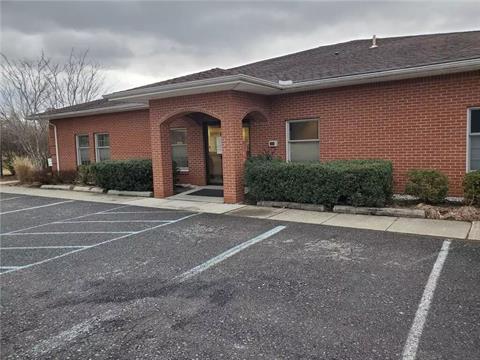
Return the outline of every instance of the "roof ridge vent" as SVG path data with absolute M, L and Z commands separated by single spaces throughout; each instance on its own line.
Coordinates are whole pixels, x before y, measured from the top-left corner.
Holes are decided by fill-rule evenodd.
M 289 85 L 293 85 L 293 81 L 291 80 L 278 80 L 278 84 L 284 86 Z
M 376 39 L 376 35 L 373 35 L 372 38 L 372 46 L 371 44 L 370 48 L 377 48 L 378 46 L 376 43 L 377 37 Z

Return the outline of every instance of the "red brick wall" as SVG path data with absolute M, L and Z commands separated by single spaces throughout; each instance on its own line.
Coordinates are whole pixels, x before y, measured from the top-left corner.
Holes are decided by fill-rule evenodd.
M 252 153 L 258 154 L 268 149 L 268 140 L 279 140 L 279 146 L 275 153 L 285 159 L 286 145 L 285 122 L 292 119 L 315 118 L 319 119 L 320 145 L 320 160 L 380 158 L 392 160 L 394 165 L 395 192 L 404 192 L 405 176 L 408 170 L 414 168 L 434 168 L 443 172 L 450 178 L 450 195 L 462 195 L 461 183 L 466 170 L 466 150 L 467 108 L 480 105 L 480 72 L 468 73 L 435 77 L 323 90 L 278 96 L 272 98 L 272 112 L 268 123 L 255 123 L 255 129 L 252 133 Z
M 445 173 L 450 179 L 450 195 L 462 195 L 461 183 L 466 169 L 466 138 L 467 108 L 480 105 L 480 71 L 468 73 L 323 90 L 269 97 L 236 92 L 213 93 L 155 100 L 150 102 L 150 111 L 140 111 L 56 120 L 58 129 L 61 169 L 74 169 L 76 165 L 75 134 L 88 132 L 90 136 L 91 156 L 94 160 L 93 137 L 94 132 L 110 132 L 112 159 L 139 158 L 149 158 L 156 154 L 164 153 L 164 158 L 153 157 L 157 197 L 161 195 L 158 189 L 170 186 L 171 170 L 169 141 L 163 151 L 160 144 L 169 137 L 168 130 L 161 134 L 160 128 L 173 126 L 187 127 L 188 136 L 189 172 L 181 177 L 179 181 L 200 185 L 205 183 L 205 171 L 202 127 L 191 120 L 182 117 L 184 113 L 199 111 L 221 120 L 224 146 L 224 174 L 226 201 L 235 202 L 242 198 L 242 163 L 238 160 L 244 156 L 244 145 L 241 140 L 241 120 L 251 111 L 260 110 L 268 120 L 254 119 L 251 123 L 251 154 L 259 154 L 273 149 L 268 148 L 268 140 L 278 140 L 279 146 L 273 151 L 284 159 L 286 146 L 285 131 L 285 121 L 294 119 L 317 118 L 320 122 L 320 160 L 375 158 L 391 159 L 394 163 L 395 191 L 400 192 L 404 190 L 406 172 L 412 168 L 435 168 Z M 50 149 L 54 154 L 54 143 L 50 140 Z
M 50 121 L 57 126 L 58 145 L 60 156 L 60 170 L 72 170 L 76 169 L 77 165 L 76 142 L 74 137 L 78 134 L 89 134 L 90 156 L 92 163 L 95 159 L 94 140 L 94 133 L 110 133 L 110 142 L 111 158 L 114 160 L 118 159 L 141 158 L 151 158 L 150 133 L 148 118 L 149 114 L 148 110 L 138 111 L 124 112 L 112 114 L 103 114 L 99 115 L 74 118 L 69 118 Z M 53 136 L 53 130 L 51 129 L 49 142 L 51 154 L 55 155 L 55 148 Z M 54 156 L 52 156 L 54 160 L 53 169 L 56 169 L 56 164 Z
M 187 128 L 187 144 L 188 166 L 188 172 L 183 172 L 178 175 L 178 182 L 182 184 L 206 185 L 206 176 L 205 153 L 203 135 L 203 127 L 192 119 L 184 117 L 170 122 L 170 128 Z
M 264 97 L 245 93 L 229 91 L 225 92 L 202 94 L 180 97 L 175 97 L 150 101 L 150 112 L 151 140 L 153 157 L 154 185 L 155 196 L 162 197 L 172 195 L 171 150 L 168 144 L 168 130 L 172 121 L 186 113 L 193 112 L 203 112 L 221 121 L 223 149 L 223 156 L 222 163 L 223 167 L 224 197 L 225 202 L 230 203 L 240 202 L 243 198 L 243 160 L 245 156 L 245 148 L 242 138 L 242 119 L 249 113 L 253 111 L 261 111 L 268 116 L 269 100 Z

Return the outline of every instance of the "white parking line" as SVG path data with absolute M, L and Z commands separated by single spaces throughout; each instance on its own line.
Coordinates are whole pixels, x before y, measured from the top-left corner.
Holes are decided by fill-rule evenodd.
M 451 241 L 446 239 L 443 243 L 435 263 L 430 274 L 421 299 L 412 325 L 409 332 L 402 354 L 402 360 L 415 360 L 419 343 L 427 317 L 428 313 L 442 268 L 447 257 Z
M 19 212 L 24 211 L 37 209 L 46 207 L 58 205 L 66 203 L 70 203 L 76 200 L 67 200 L 69 201 L 65 201 L 47 204 L 38 206 L 20 209 L 14 210 L 9 211 L 0 213 L 0 215 L 2 215 Z
M 164 210 L 144 211 L 107 211 L 104 213 L 109 214 L 153 214 L 169 212 L 169 213 L 172 212 L 178 213 L 179 212 L 188 212 L 186 211 L 173 209 L 169 210 L 170 209 L 166 209 Z M 125 205 L 128 206 L 134 206 L 132 205 Z
M 158 222 L 170 222 L 174 220 L 83 220 L 81 221 L 60 221 L 53 223 L 56 224 L 65 224 L 86 223 L 135 223 L 146 223 L 153 222 L 151 223 Z
M 14 233 L 0 234 L 0 238 L 2 236 L 14 236 L 35 235 L 55 235 L 62 234 L 60 235 L 69 234 L 134 234 L 138 232 L 136 231 L 86 231 L 82 232 L 78 231 L 80 232 L 24 232 Z
M 4 272 L 0 274 L 1 275 L 28 268 L 45 263 L 79 252 L 94 248 L 101 245 L 116 241 L 122 239 L 128 238 L 128 237 L 146 232 L 165 226 L 179 222 L 198 215 L 201 213 L 194 213 L 196 214 L 191 214 L 176 220 L 168 223 L 164 223 L 145 229 L 132 233 L 127 234 L 114 238 L 83 248 L 76 249 L 72 251 L 65 253 L 59 255 L 51 258 L 46 259 L 17 268 L 13 268 Z
M 87 248 L 91 246 L 76 246 L 72 245 L 74 246 L 37 246 L 17 247 L 4 247 L 0 248 L 0 250 L 24 250 L 43 249 L 54 249 L 73 248 Z
M 0 266 L 0 270 L 15 270 L 21 268 L 21 266 Z
M 111 209 L 101 211 L 82 215 L 70 218 L 64 219 L 63 221 L 73 220 L 95 215 L 102 214 L 110 210 L 119 209 L 126 207 L 131 205 L 123 205 L 121 206 L 115 207 Z M 51 221 L 53 222 L 43 223 L 45 224 L 36 225 L 25 228 L 19 229 L 6 233 L 0 234 L 1 235 L 8 235 L 23 231 L 41 227 L 53 224 L 59 221 Z
M 173 282 L 181 283 L 219 263 L 243 250 L 272 236 L 278 233 L 286 228 L 286 226 L 278 226 L 270 230 L 257 236 L 230 249 L 193 268 L 177 276 L 172 279 Z
M 11 200 L 21 198 L 24 196 L 15 196 L 17 197 L 13 197 L 2 199 L 0 199 L 0 202 Z

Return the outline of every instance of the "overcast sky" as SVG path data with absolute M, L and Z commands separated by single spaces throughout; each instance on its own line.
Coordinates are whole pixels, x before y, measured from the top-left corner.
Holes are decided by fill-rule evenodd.
M 214 67 L 226 68 L 254 61 L 328 44 L 370 37 L 375 34 L 379 37 L 472 30 L 479 26 L 478 19 L 480 8 L 477 2 L 385 2 L 381 3 L 349 2 L 231 2 L 91 1 L 1 1 L 2 52 L 12 58 L 38 56 L 42 49 L 50 56 L 63 57 L 68 55 L 72 47 L 80 50 L 89 49 L 91 55 L 108 69 L 107 78 L 109 90 L 116 91 Z

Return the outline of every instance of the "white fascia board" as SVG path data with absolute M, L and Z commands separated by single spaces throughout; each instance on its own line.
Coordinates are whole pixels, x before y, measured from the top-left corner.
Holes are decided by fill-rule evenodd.
M 150 107 L 146 104 L 125 104 L 123 105 L 118 105 L 109 107 L 105 107 L 93 109 L 67 112 L 47 115 L 40 115 L 29 117 L 30 118 L 38 118 L 47 120 L 76 117 L 87 116 L 101 114 L 123 112 L 148 109 Z
M 258 91 L 269 92 L 281 89 L 277 83 L 246 75 L 240 74 L 236 75 L 218 77 L 214 78 L 160 86 L 130 90 L 105 95 L 102 97 L 113 100 L 138 99 L 152 99 L 177 96 L 188 94 L 232 90 L 241 85 L 247 85 L 257 89 Z

